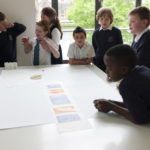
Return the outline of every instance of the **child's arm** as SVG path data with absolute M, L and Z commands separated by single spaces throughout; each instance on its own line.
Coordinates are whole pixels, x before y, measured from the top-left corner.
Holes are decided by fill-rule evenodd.
M 8 21 L 7 25 L 7 29 L 11 29 L 9 30 L 16 36 L 20 35 L 22 33 L 26 30 L 26 28 L 23 24 L 15 23 L 17 22 L 13 23 L 9 23 Z
M 77 59 L 69 58 L 69 64 L 74 65 L 86 65 L 91 63 L 93 59 L 91 58 L 84 59 L 80 60 Z
M 58 50 L 58 46 L 55 44 L 50 42 L 45 39 L 42 39 L 40 43 L 44 49 L 50 53 L 52 53 L 55 58 L 59 58 L 60 56 L 60 54 Z
M 24 49 L 25 53 L 29 53 L 32 49 L 32 45 L 30 41 L 29 42 L 29 37 L 23 37 L 22 40 L 24 47 Z
M 129 120 L 135 123 L 137 123 L 130 113 L 129 112 L 127 108 L 121 106 L 124 106 L 119 102 L 114 101 L 112 102 L 108 100 L 102 99 L 98 99 L 100 100 L 94 100 L 94 104 L 95 106 L 98 110 L 99 111 L 107 113 L 107 112 L 112 111 L 113 111 L 123 116 Z

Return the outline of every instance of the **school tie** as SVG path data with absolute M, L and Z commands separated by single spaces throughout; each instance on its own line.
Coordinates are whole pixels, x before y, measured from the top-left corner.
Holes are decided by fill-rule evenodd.
M 33 65 L 39 65 L 39 46 L 40 40 L 36 39 L 36 44 L 34 48 L 34 54 Z

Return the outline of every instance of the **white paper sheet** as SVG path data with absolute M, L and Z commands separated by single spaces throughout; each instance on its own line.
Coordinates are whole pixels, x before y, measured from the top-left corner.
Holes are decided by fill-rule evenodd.
M 50 104 L 49 100 L 45 97 L 41 83 L 48 83 L 58 81 L 62 82 L 69 93 L 75 101 L 76 104 L 84 115 L 86 120 L 91 117 L 96 111 L 93 104 L 93 100 L 99 98 L 106 98 L 119 100 L 120 98 L 119 94 L 113 89 L 103 82 L 103 80 L 101 79 L 86 66 L 79 66 L 75 67 L 62 65 L 58 66 L 53 66 L 48 68 L 44 68 L 44 72 L 42 68 L 19 69 L 15 70 L 4 70 L 0 76 L 0 89 L 1 93 L 0 104 L 0 129 L 12 128 L 19 127 L 34 125 L 44 124 L 51 123 L 56 123 L 52 113 Z M 42 79 L 37 81 L 30 80 L 30 76 L 36 74 L 40 73 L 42 74 Z M 53 105 L 57 105 L 61 103 L 58 97 L 57 102 Z M 63 103 L 67 103 L 67 98 L 62 98 L 64 99 Z

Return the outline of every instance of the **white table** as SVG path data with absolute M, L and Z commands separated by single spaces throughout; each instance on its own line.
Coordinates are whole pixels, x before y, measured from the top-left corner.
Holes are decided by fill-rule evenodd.
M 46 75 L 45 77 L 48 82 L 58 79 L 62 82 L 72 96 L 76 102 L 81 111 L 89 121 L 92 125 L 92 129 L 66 133 L 60 134 L 58 132 L 55 124 L 52 118 L 52 123 L 44 125 L 32 126 L 2 130 L 0 130 L 0 150 L 63 150 L 149 150 L 150 144 L 150 125 L 136 125 L 121 117 L 113 113 L 109 114 L 99 113 L 94 107 L 92 103 L 93 99 L 98 98 L 102 98 L 101 94 L 106 97 L 111 96 L 110 98 L 121 100 L 121 98 L 118 93 L 114 85 L 108 86 L 105 80 L 106 77 L 105 74 L 96 67 L 92 65 L 90 66 L 81 66 L 59 65 L 55 66 L 48 67 L 51 71 L 51 77 L 49 80 Z M 98 76 L 98 81 L 94 81 L 94 79 L 90 79 L 90 75 L 87 73 L 87 77 L 83 78 L 84 73 L 81 71 L 86 71 L 87 69 Z M 92 83 L 97 82 L 98 85 L 103 79 L 103 83 L 107 86 L 94 85 L 99 88 L 93 91 Z M 1 92 L 3 92 L 3 88 L 0 88 Z M 28 67 L 24 67 L 21 69 L 30 68 Z

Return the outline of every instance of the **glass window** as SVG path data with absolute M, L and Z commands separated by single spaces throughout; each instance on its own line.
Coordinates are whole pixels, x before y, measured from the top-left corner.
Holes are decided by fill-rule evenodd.
M 112 9 L 114 17 L 113 25 L 121 29 L 122 30 L 122 34 L 124 43 L 131 44 L 133 39 L 133 35 L 129 32 L 128 27 L 129 22 L 128 21 L 128 15 L 129 11 L 135 7 L 135 0 L 103 0 L 103 7 L 108 7 Z
M 73 42 L 74 40 L 73 41 L 72 33 L 74 29 L 76 26 L 80 26 L 84 28 L 87 32 L 87 39 L 90 43 L 91 42 L 92 36 L 94 29 L 95 24 L 94 26 L 95 20 L 94 22 L 95 16 L 94 18 L 95 12 L 95 0 L 59 0 L 59 16 L 63 30 L 63 38 L 61 41 L 62 48 L 63 52 L 63 56 L 65 60 L 68 59 L 67 55 L 69 44 Z
M 150 1 L 148 0 L 142 0 L 142 6 L 145 6 L 149 8 L 150 10 Z
M 36 21 L 37 21 L 41 20 L 41 12 L 42 8 L 50 6 L 50 8 L 52 4 L 51 0 L 35 0 L 36 16 Z

